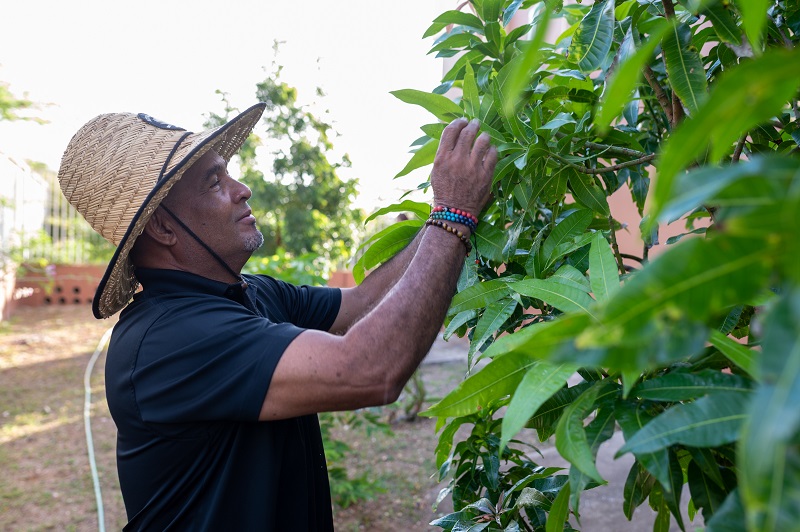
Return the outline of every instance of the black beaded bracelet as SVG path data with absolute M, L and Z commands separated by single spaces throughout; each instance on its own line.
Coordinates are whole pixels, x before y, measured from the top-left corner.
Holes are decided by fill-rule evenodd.
M 429 219 L 426 221 L 426 225 L 430 225 L 438 227 L 443 229 L 457 236 L 461 241 L 464 245 L 466 249 L 466 253 L 468 256 L 472 249 L 472 245 L 468 237 L 461 231 L 451 226 L 440 220 Z

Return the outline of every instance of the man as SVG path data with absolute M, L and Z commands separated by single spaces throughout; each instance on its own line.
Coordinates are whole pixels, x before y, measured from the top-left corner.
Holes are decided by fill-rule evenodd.
M 316 413 L 386 404 L 394 402 L 440 330 L 479 213 L 487 201 L 497 156 L 485 133 L 478 136 L 478 122 L 454 121 L 443 132 L 431 176 L 435 205 L 460 209 L 444 218 L 439 209 L 410 245 L 352 289 L 296 287 L 265 276 L 240 275 L 242 267 L 263 239 L 247 204 L 251 190 L 228 174 L 227 164 L 259 119 L 264 106 L 260 103 L 213 131 L 190 133 L 142 114 L 103 115 L 90 121 L 72 139 L 63 157 L 58 179 L 65 194 L 96 230 L 118 246 L 92 304 L 96 317 L 108 317 L 124 307 L 112 336 L 106 366 L 107 397 L 118 431 L 118 470 L 129 523 L 125 530 L 331 530 L 333 526 L 327 474 Z

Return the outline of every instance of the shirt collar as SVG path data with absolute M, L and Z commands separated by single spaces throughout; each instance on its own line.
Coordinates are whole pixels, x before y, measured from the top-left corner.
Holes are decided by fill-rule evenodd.
M 143 287 L 145 295 L 151 294 L 156 295 L 183 292 L 195 292 L 224 297 L 240 303 L 249 308 L 255 306 L 255 286 L 238 282 L 229 284 L 203 277 L 189 272 L 167 269 L 136 268 L 135 273 L 136 277 Z

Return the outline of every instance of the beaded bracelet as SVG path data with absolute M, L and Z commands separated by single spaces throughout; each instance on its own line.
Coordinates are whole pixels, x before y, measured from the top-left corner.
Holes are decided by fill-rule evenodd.
M 432 225 L 443 229 L 457 236 L 462 242 L 466 248 L 466 254 L 469 255 L 472 249 L 472 245 L 468 237 L 459 230 L 447 224 L 441 220 L 428 219 L 426 222 L 426 225 Z
M 456 222 L 461 223 L 469 227 L 471 231 L 475 231 L 477 226 L 478 220 L 475 216 L 464 210 L 442 206 L 435 206 L 432 210 L 430 216 L 431 219 L 436 219 Z

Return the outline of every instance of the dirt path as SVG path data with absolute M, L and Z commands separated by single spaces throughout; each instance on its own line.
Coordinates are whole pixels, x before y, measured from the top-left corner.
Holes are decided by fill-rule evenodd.
M 97 530 L 97 512 L 85 441 L 83 415 L 83 379 L 86 366 L 102 335 L 115 320 L 95 321 L 88 307 L 21 308 L 10 322 L 0 323 L 0 472 L 0 530 L 65 530 L 86 531 Z M 436 517 L 430 508 L 441 486 L 430 476 L 434 473 L 433 454 L 437 439 L 433 420 L 421 419 L 414 423 L 400 422 L 392 424 L 392 435 L 377 433 L 368 437 L 356 431 L 345 431 L 338 434 L 357 452 L 348 467 L 355 474 L 367 471 L 384 486 L 385 491 L 372 500 L 335 510 L 337 530 L 439 530 L 426 524 Z M 103 354 L 92 375 L 92 428 L 103 499 L 106 528 L 119 531 L 126 522 L 117 480 L 114 455 L 116 432 L 104 399 Z M 442 355 L 448 358 L 426 366 L 422 374 L 429 394 L 437 396 L 452 388 L 461 377 L 464 364 L 457 362 L 459 346 L 450 345 L 455 351 L 441 350 Z M 386 418 L 394 411 L 390 408 L 379 413 Z

